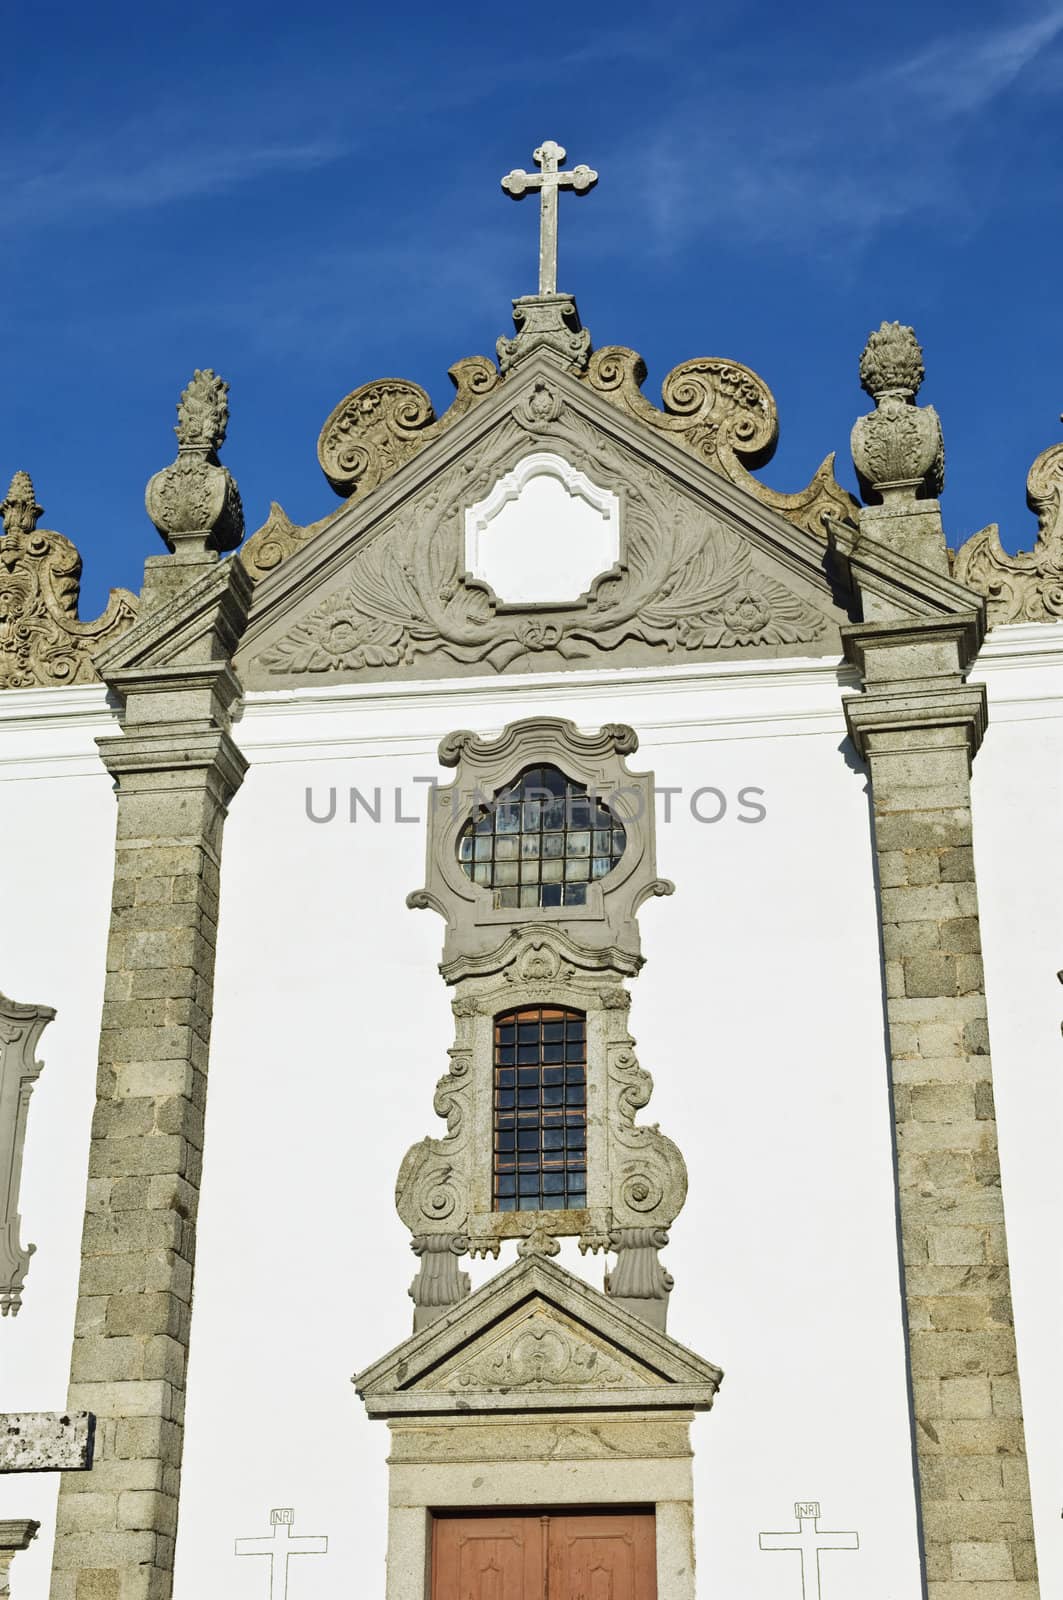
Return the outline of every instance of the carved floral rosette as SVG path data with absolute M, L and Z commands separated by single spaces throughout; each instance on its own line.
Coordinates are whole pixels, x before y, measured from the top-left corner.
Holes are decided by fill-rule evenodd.
M 1063 621 L 1063 444 L 1056 444 L 1037 457 L 1027 477 L 1027 503 L 1038 517 L 1039 533 L 1033 549 L 1012 555 L 1003 550 L 996 525 L 991 525 L 972 536 L 954 556 L 954 577 L 987 598 L 990 624 Z
M 610 1234 L 619 1229 L 667 1229 L 685 1202 L 687 1183 L 685 1163 L 676 1145 L 653 1125 L 640 1125 L 636 1119 L 652 1095 L 652 1077 L 639 1065 L 627 1026 L 627 995 L 615 970 L 555 929 L 527 927 L 512 940 L 503 965 L 489 976 L 462 979 L 453 1003 L 456 1027 L 450 1069 L 437 1085 L 433 1108 L 448 1126 L 445 1137 L 424 1139 L 407 1153 L 398 1176 L 395 1201 L 400 1217 L 415 1237 L 433 1233 L 464 1235 L 472 1255 L 497 1255 L 504 1239 L 517 1239 L 534 1253 L 553 1254 L 556 1236 L 577 1236 L 590 1251 L 610 1248 Z M 568 1211 L 495 1212 L 492 1199 L 493 1105 L 493 1020 L 496 1014 L 529 1005 L 547 1005 L 583 1011 L 587 1019 L 587 1205 Z
M 258 664 L 273 676 L 393 669 L 435 655 L 501 672 L 514 663 L 537 655 L 579 665 L 632 640 L 683 654 L 723 648 L 774 647 L 813 642 L 825 633 L 825 618 L 814 606 L 756 565 L 750 544 L 684 497 L 661 470 L 633 463 L 572 410 L 544 380 L 537 381 L 482 446 L 474 472 L 461 460 L 441 474 L 414 513 L 406 510 L 351 556 L 344 585 L 319 602 L 258 656 Z M 553 449 L 595 482 L 609 482 L 623 493 L 621 562 L 595 580 L 587 594 L 569 606 L 502 606 L 488 587 L 465 571 L 464 509 L 488 492 L 530 449 Z

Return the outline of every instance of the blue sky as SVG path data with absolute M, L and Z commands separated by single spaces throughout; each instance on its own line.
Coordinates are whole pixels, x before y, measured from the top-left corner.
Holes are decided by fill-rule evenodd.
M 1063 436 L 1063 302 L 1058 265 L 1063 227 L 1063 3 L 764 4 L 582 5 L 571 8 L 483 5 L 233 5 L 45 4 L 7 8 L 0 59 L 5 115 L 0 157 L 0 323 L 5 381 L 0 389 L 0 478 L 29 469 L 49 525 L 75 540 L 85 560 L 81 615 L 96 615 L 112 583 L 139 588 L 144 557 L 163 549 L 143 510 L 144 481 L 173 457 L 174 402 L 194 367 L 212 365 L 231 382 L 232 423 L 224 457 L 240 484 L 250 532 L 277 498 L 296 522 L 317 519 L 337 503 L 315 463 L 317 432 L 339 397 L 374 376 L 406 376 L 424 385 L 442 410 L 450 395 L 447 366 L 510 331 L 510 299 L 535 289 L 537 206 L 508 200 L 498 180 L 549 136 L 602 174 L 590 197 L 562 196 L 559 287 L 574 292 L 596 344 L 630 344 L 647 358 L 651 398 L 671 365 L 698 355 L 740 359 L 767 379 L 780 405 L 781 448 L 761 476 L 781 490 L 801 487 L 831 448 L 850 486 L 849 427 L 866 404 L 855 374 L 865 335 L 885 317 L 915 324 L 930 373 L 921 398 L 938 406 L 946 438 L 945 524 L 954 543 L 994 519 L 1010 549 L 1030 544 L 1036 527 L 1024 504 L 1024 477 L 1034 455 Z

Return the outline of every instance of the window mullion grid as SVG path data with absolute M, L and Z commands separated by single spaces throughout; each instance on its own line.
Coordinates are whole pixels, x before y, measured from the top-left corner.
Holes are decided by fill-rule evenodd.
M 500 1015 L 495 1021 L 494 1110 L 494 1204 L 500 1211 L 582 1209 L 586 1204 L 586 1060 L 585 1016 L 578 1012 L 548 1007 L 531 1007 Z

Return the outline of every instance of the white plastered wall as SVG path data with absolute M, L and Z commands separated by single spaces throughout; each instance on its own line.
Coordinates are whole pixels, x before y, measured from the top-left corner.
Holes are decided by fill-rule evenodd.
M 434 774 L 437 737 L 459 725 L 490 732 L 518 716 L 561 711 L 589 729 L 611 719 L 634 722 L 659 785 L 718 786 L 731 804 L 720 824 L 696 824 L 685 795 L 659 807 L 658 863 L 678 892 L 641 912 L 647 968 L 633 986 L 632 1028 L 657 1090 L 645 1116 L 679 1139 L 691 1168 L 691 1194 L 665 1257 L 676 1277 L 669 1331 L 727 1369 L 716 1411 L 694 1423 L 699 1591 L 769 1599 L 797 1580 L 796 1556 L 760 1553 L 755 1533 L 792 1527 L 792 1500 L 819 1498 L 825 1527 L 860 1531 L 861 1551 L 824 1555 L 824 1587 L 858 1584 L 868 1600 L 915 1592 L 915 1535 L 905 1413 L 882 1028 L 864 777 L 845 763 L 834 670 L 807 662 L 663 672 L 257 697 L 236 733 L 254 763 L 228 827 L 176 1600 L 223 1591 L 235 1600 L 263 1600 L 265 1559 L 233 1556 L 233 1537 L 267 1533 L 270 1507 L 295 1505 L 295 1533 L 328 1533 L 329 1555 L 294 1560 L 288 1600 L 383 1593 L 387 1429 L 367 1422 L 347 1378 L 408 1333 L 413 1260 L 392 1206 L 393 1175 L 409 1142 L 442 1129 L 430 1110 L 452 1023 L 436 968 L 442 927 L 432 914 L 405 911 L 404 893 L 422 883 L 424 827 L 394 820 L 394 786 L 403 787 L 406 815 L 425 813 L 413 775 Z M 1060 1330 L 1063 1319 L 1060 1015 L 1063 741 L 1063 626 L 995 630 L 978 665 L 990 691 L 991 728 L 974 773 L 977 856 L 1018 1339 L 1043 1593 L 1063 1592 Z M 29 1117 L 22 1188 L 23 1238 L 37 1243 L 20 1316 L 0 1321 L 0 1410 L 61 1407 L 67 1387 L 112 864 L 115 804 L 93 740 L 112 727 L 101 690 L 7 691 L 0 702 L 0 794 L 7 842 L 0 984 L 13 998 L 55 1005 Z M 40 1518 L 42 1533 L 14 1568 L 20 1600 L 47 1600 L 56 1477 L 0 1477 L 0 1516 Z M 343 821 L 349 786 L 381 790 L 381 824 Z M 734 796 L 746 784 L 764 788 L 765 822 L 738 824 Z M 317 826 L 304 816 L 307 785 L 319 803 L 338 787 L 338 820 Z M 600 1283 L 601 1264 L 565 1250 L 565 1262 Z
M 1001 1164 L 1018 1352 L 1042 1597 L 1063 1595 L 1063 1368 L 1059 1359 L 1063 1322 L 1063 1061 L 1060 1044 L 1063 992 L 1056 974 L 1063 965 L 1063 624 L 1016 626 L 993 630 L 973 675 L 987 682 L 991 723 L 974 769 L 973 796 L 975 846 Z
M 112 782 L 99 760 L 94 738 L 115 731 L 102 687 L 5 691 L 0 697 L 0 818 L 3 870 L 0 928 L 0 988 L 13 1000 L 52 1006 L 58 1015 L 45 1028 L 37 1054 L 44 1065 L 30 1100 L 21 1183 L 22 1243 L 38 1245 L 29 1265 L 19 1314 L 0 1319 L 0 1411 L 62 1410 L 66 1403 L 75 1312 L 111 893 L 116 813 Z M 58 1474 L 0 1475 L 0 1518 L 35 1518 L 43 1524 L 35 1542 L 16 1558 L 12 1580 L 17 1600 L 47 1600 Z
M 691 1167 L 691 1194 L 665 1258 L 676 1277 L 669 1331 L 727 1370 L 715 1411 L 694 1424 L 699 1591 L 774 1600 L 796 1556 L 759 1552 L 757 1531 L 791 1528 L 794 1500 L 819 1498 L 825 1527 L 859 1531 L 863 1553 L 823 1557 L 868 1600 L 916 1592 L 917 1560 L 897 1262 L 878 942 L 865 778 L 845 757 L 836 668 L 814 662 L 717 667 L 254 696 L 236 734 L 253 765 L 228 821 L 176 1586 L 177 1600 L 225 1589 L 231 1600 L 263 1600 L 266 1559 L 234 1555 L 234 1538 L 268 1534 L 271 1507 L 295 1507 L 294 1535 L 328 1535 L 328 1555 L 294 1558 L 291 1598 L 383 1594 L 387 1430 L 366 1420 L 348 1377 L 409 1334 L 414 1260 L 392 1205 L 396 1168 L 411 1142 L 443 1131 L 430 1106 L 453 1034 L 447 992 L 436 971 L 443 926 L 432 913 L 407 911 L 404 896 L 423 882 L 424 825 L 394 818 L 425 815 L 423 776 L 437 775 L 437 739 L 458 726 L 489 733 L 522 716 L 562 712 L 586 729 L 628 720 L 643 741 L 631 764 L 684 791 L 659 809 L 658 866 L 678 890 L 640 913 L 648 965 L 633 987 L 632 1029 L 657 1090 L 644 1116 L 678 1139 Z M 694 820 L 689 798 L 708 785 L 727 796 L 728 812 L 717 824 Z M 739 823 L 738 791 L 760 787 L 765 821 Z M 382 821 L 347 820 L 350 787 L 381 807 Z M 603 1264 L 567 1249 L 562 1259 L 600 1285 Z M 323 817 L 337 789 L 334 821 L 307 820 L 306 787 Z M 712 817 L 720 801 L 705 794 L 698 807 Z

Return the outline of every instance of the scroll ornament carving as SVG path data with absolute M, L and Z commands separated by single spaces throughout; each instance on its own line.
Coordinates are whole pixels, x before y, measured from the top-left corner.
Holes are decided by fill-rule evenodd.
M 137 617 L 137 598 L 125 589 L 112 589 L 107 609 L 93 621 L 78 620 L 78 604 L 82 560 L 75 546 L 58 532 L 36 528 L 41 512 L 29 474 L 16 472 L 0 509 L 5 531 L 0 541 L 0 689 L 83 684 L 99 681 L 93 658 L 96 652 L 128 629 Z
M 415 1238 L 427 1232 L 464 1235 L 469 1212 L 470 1166 L 469 1104 L 471 1097 L 471 1059 L 468 1050 L 452 1050 L 450 1071 L 437 1083 L 433 1104 L 436 1114 L 447 1122 L 447 1136 L 442 1139 L 427 1137 L 409 1150 L 401 1165 L 397 1180 L 395 1202 L 398 1213 Z
M 778 434 L 777 409 L 769 388 L 753 371 L 737 362 L 704 358 L 680 364 L 663 380 L 661 410 L 640 393 L 648 372 L 641 356 L 626 347 L 612 346 L 592 353 L 589 333 L 581 326 L 575 302 L 566 295 L 524 297 L 515 302 L 516 338 L 498 340 L 498 367 L 483 355 L 464 358 L 448 371 L 457 393 L 449 408 L 438 418 L 426 391 L 404 379 L 382 379 L 362 385 L 339 402 L 324 424 L 318 443 L 318 462 L 334 491 L 345 498 L 369 494 L 504 382 L 532 351 L 546 347 L 566 369 L 619 408 L 667 436 L 782 516 L 823 538 L 825 516 L 852 524 L 858 507 L 834 477 L 832 455 L 828 455 L 805 490 L 785 495 L 759 482 L 748 468 L 765 464 L 773 456 Z M 529 429 L 544 428 L 557 419 L 562 406 L 558 394 L 539 381 L 528 399 L 520 401 L 516 412 Z M 275 558 L 270 566 L 258 555 L 249 567 L 257 578 L 300 545 L 272 514 L 260 543 Z M 309 538 L 323 523 L 296 530 Z
M 239 559 L 253 581 L 258 581 L 311 539 L 331 522 L 335 513 L 305 526 L 295 525 L 280 505 L 273 501 L 265 523 L 250 536 L 240 550 Z
M 524 1390 L 631 1387 L 632 1379 L 620 1364 L 594 1345 L 575 1337 L 560 1325 L 544 1317 L 533 1317 L 493 1347 L 445 1378 L 445 1386 L 450 1390 Z
M 1010 556 L 1001 545 L 997 525 L 991 525 L 972 536 L 954 556 L 954 578 L 987 597 L 989 625 L 1030 622 L 1055 622 L 1063 620 L 1063 443 L 1050 447 L 1035 459 L 1027 478 L 1027 503 L 1038 517 L 1039 533 L 1033 549 Z
M 658 1125 L 636 1126 L 636 1114 L 649 1103 L 653 1089 L 653 1077 L 638 1064 L 631 1039 L 610 1053 L 610 1095 L 616 1094 L 616 1110 L 611 1129 L 611 1198 L 615 1224 L 620 1227 L 669 1227 L 682 1208 L 687 1195 L 687 1173 L 684 1160 L 676 1144 L 659 1131 Z
M 35 1245 L 21 1246 L 21 1220 L 18 1209 L 24 1144 L 30 1099 L 34 1085 L 43 1067 L 34 1055 L 42 1031 L 56 1013 L 49 1007 L 18 1004 L 0 993 L 0 1315 L 17 1315 L 21 1305 L 24 1280 Z
M 360 386 L 339 403 L 324 424 L 318 443 L 318 460 L 331 487 L 341 496 L 365 495 L 390 476 L 430 442 L 442 434 L 500 382 L 500 374 L 488 357 L 474 356 L 458 361 L 448 372 L 457 392 L 447 412 L 437 418 L 427 393 L 419 386 L 406 380 L 386 379 Z
M 826 457 L 806 489 L 785 495 L 761 483 L 747 468 L 766 464 L 773 456 L 778 438 L 778 411 L 771 390 L 755 372 L 740 363 L 711 358 L 694 359 L 674 367 L 662 384 L 662 409 L 658 409 L 640 391 L 648 373 L 643 358 L 630 348 L 614 346 L 597 350 L 591 358 L 584 381 L 616 405 L 684 447 L 717 472 L 795 524 L 825 539 L 825 516 L 852 524 L 858 507 L 834 477 L 832 453 Z
M 457 768 L 463 759 L 476 764 L 506 762 L 520 750 L 534 718 L 508 724 L 499 735 L 487 739 L 469 729 L 457 729 L 443 736 L 438 747 L 439 763 L 448 768 Z M 566 752 L 590 759 L 600 759 L 614 756 L 627 757 L 639 749 L 638 734 L 629 724 L 606 723 L 595 733 L 583 732 L 571 722 L 560 719 L 550 719 L 548 725 L 552 734 L 563 740 Z
M 149 480 L 145 496 L 147 512 L 171 554 L 179 548 L 223 552 L 236 548 L 244 534 L 243 510 L 236 482 L 218 459 L 218 452 L 225 438 L 228 421 L 228 384 L 210 369 L 196 370 L 178 403 L 178 422 L 175 428 L 179 446 L 177 460 Z
M 826 620 L 803 599 L 754 566 L 750 547 L 714 520 L 691 513 L 658 472 L 629 470 L 620 457 L 602 467 L 597 440 L 579 419 L 567 415 L 555 425 L 553 436 L 576 464 L 591 474 L 605 470 L 625 489 L 626 561 L 596 580 L 585 600 L 561 612 L 499 610 L 486 588 L 464 576 L 461 506 L 508 467 L 525 434 L 515 421 L 500 429 L 480 461 L 477 482 L 472 485 L 462 464 L 445 473 L 424 504 L 422 515 L 395 525 L 352 558 L 346 587 L 329 595 L 259 657 L 266 670 L 280 674 L 327 673 L 412 663 L 419 656 L 438 652 L 460 663 L 486 665 L 500 672 L 520 657 L 551 652 L 575 662 L 633 639 L 679 651 L 810 642 L 823 632 Z
M 876 402 L 876 410 L 857 420 L 851 434 L 852 455 L 864 496 L 869 504 L 938 496 L 944 483 L 944 446 L 939 418 L 933 407 L 916 405 L 914 399 L 924 379 L 922 351 L 913 329 L 895 322 L 885 322 L 869 337 L 860 362 L 861 385 Z
M 506 981 L 533 990 L 548 989 L 559 984 L 567 984 L 575 975 L 576 970 L 572 964 L 564 961 L 555 945 L 544 940 L 532 939 L 526 943 L 517 959 L 506 968 L 505 975 Z

